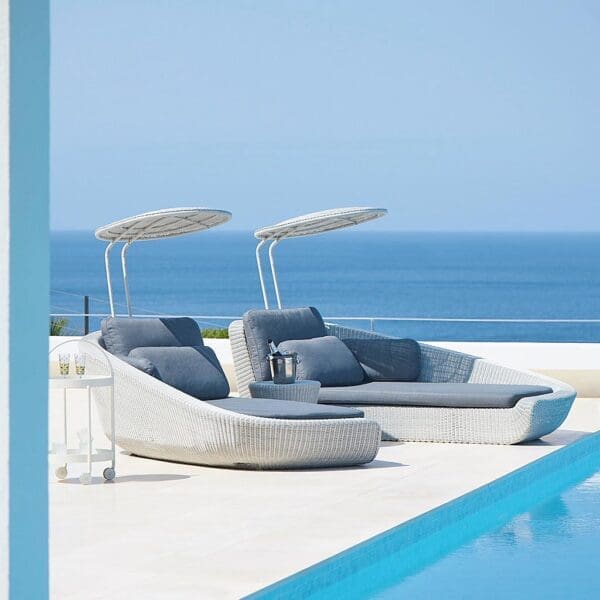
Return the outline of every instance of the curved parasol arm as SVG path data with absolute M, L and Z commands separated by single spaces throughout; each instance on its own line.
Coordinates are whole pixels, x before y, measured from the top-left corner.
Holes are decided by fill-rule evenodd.
M 265 309 L 269 309 L 268 295 L 267 294 L 263 271 L 261 262 L 260 251 L 262 247 L 268 240 L 263 238 L 258 244 L 255 252 L 258 271 L 260 283 Z
M 105 269 L 107 282 L 109 301 L 111 316 L 115 317 L 114 302 L 113 291 L 112 286 L 110 264 L 110 253 L 114 245 L 114 242 L 110 242 L 107 246 L 105 250 Z
M 276 298 L 278 308 L 281 309 L 282 307 L 280 293 L 276 271 L 273 253 L 274 248 L 278 245 L 282 238 L 278 238 L 273 241 L 269 247 L 268 251 L 271 270 Z
M 127 252 L 132 242 L 127 242 L 122 246 L 121 257 L 122 272 L 123 278 L 124 288 L 126 300 L 128 315 L 130 317 L 132 316 L 131 301 L 128 282 L 128 278 L 127 263 L 126 258 Z

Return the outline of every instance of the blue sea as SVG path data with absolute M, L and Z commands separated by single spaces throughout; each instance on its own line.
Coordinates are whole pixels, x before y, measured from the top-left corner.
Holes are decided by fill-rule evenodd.
M 488 319 L 600 319 L 600 234 L 524 233 L 426 233 L 343 231 L 323 236 L 285 240 L 275 252 L 284 307 L 316 305 L 326 317 L 406 317 Z M 202 327 L 226 326 L 230 319 L 219 320 L 216 316 L 233 317 L 262 304 L 254 254 L 255 240 L 250 232 L 230 232 L 216 230 L 186 237 L 133 244 L 128 255 L 130 288 L 135 313 L 202 315 L 212 316 L 201 320 Z M 90 312 L 101 314 L 109 312 L 103 259 L 105 244 L 95 239 L 91 232 L 54 232 L 51 237 L 51 313 L 82 313 L 84 295 L 90 296 Z M 375 321 L 376 331 L 430 340 L 563 341 L 600 342 L 600 324 L 580 323 L 515 323 L 397 322 Z M 118 311 L 125 312 L 124 297 L 120 274 L 119 250 L 113 252 L 113 277 Z M 68 328 L 73 332 L 82 330 L 82 318 L 70 316 Z M 371 323 L 357 319 L 351 325 L 369 328 Z M 100 318 L 91 318 L 91 328 L 97 328 Z

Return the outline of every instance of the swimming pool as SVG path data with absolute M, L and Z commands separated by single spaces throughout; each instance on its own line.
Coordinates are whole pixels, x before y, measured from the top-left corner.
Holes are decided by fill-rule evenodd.
M 376 599 L 380 600 L 442 598 L 446 599 L 505 598 L 583 599 L 600 598 L 600 570 L 597 566 L 600 547 L 600 434 L 595 434 L 475 491 L 254 594 L 250 598 Z

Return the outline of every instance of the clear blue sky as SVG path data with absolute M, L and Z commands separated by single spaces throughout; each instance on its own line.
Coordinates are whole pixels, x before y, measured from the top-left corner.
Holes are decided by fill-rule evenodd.
M 135 213 L 164 207 L 199 205 L 229 209 L 235 214 L 230 228 L 249 229 L 307 211 L 357 204 L 387 206 L 391 216 L 369 227 L 416 230 L 600 230 L 600 3 L 596 1 L 446 1 L 214 0 L 52 0 L 52 225 L 54 229 L 87 229 Z

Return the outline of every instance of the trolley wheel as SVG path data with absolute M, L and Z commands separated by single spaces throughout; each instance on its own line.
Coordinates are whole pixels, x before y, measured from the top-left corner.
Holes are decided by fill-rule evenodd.
M 80 475 L 79 479 L 81 484 L 85 485 L 89 485 L 92 481 L 92 477 L 91 473 L 84 473 Z
M 55 474 L 56 478 L 60 480 L 62 480 L 66 479 L 68 475 L 68 471 L 66 466 L 61 466 L 57 468 L 56 467 Z
M 106 481 L 112 481 L 115 477 L 116 474 L 114 469 L 111 467 L 106 467 L 103 472 L 103 476 Z

